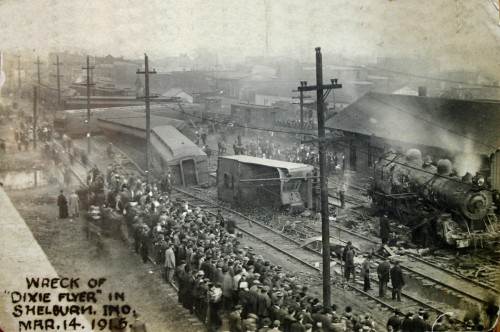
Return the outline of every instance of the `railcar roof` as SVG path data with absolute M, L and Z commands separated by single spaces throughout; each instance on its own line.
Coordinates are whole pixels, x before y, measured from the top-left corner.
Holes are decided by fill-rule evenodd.
M 271 159 L 260 158 L 251 156 L 243 155 L 235 155 L 233 156 L 225 156 L 220 159 L 227 159 L 236 160 L 242 163 L 253 164 L 271 167 L 282 168 L 290 170 L 298 170 L 305 169 L 303 170 L 309 169 L 312 171 L 314 167 L 310 165 L 299 163 L 294 163 L 290 162 Z
M 171 155 L 166 158 L 167 160 L 176 159 L 193 156 L 206 156 L 206 154 L 195 144 L 185 136 L 172 126 L 168 125 L 163 125 L 152 128 L 152 131 L 157 138 L 162 141 L 165 146 Z
M 98 120 L 100 121 L 104 121 L 132 127 L 145 130 L 146 126 L 145 119 L 145 114 L 135 112 L 131 112 L 123 111 L 117 116 L 106 117 Z M 187 125 L 184 121 L 176 119 L 161 116 L 151 115 L 151 127 L 166 125 L 170 125 L 178 129 L 182 130 Z

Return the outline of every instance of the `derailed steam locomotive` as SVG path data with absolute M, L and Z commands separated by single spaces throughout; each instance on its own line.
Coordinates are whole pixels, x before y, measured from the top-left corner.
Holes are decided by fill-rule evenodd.
M 469 175 L 463 178 L 452 175 L 452 166 L 450 161 L 446 159 L 439 161 L 436 166 L 422 162 L 421 151 L 414 149 L 409 149 L 405 154 L 401 153 L 389 152 L 381 156 L 374 167 L 375 174 L 370 193 L 374 204 L 385 212 L 390 213 L 413 231 L 421 229 L 426 229 L 430 236 L 435 236 L 445 243 L 458 248 L 473 246 L 482 247 L 497 243 L 500 237 L 498 230 L 496 215 L 493 210 L 492 195 L 483 176 L 477 175 L 473 177 Z

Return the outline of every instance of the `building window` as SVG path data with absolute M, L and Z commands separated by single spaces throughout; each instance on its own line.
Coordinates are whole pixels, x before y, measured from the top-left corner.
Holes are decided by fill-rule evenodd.
M 224 187 L 227 188 L 229 187 L 228 179 L 228 175 L 226 174 L 224 174 Z

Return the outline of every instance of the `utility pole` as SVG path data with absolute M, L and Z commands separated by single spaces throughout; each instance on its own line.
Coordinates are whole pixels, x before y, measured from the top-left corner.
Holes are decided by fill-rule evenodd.
M 44 63 L 42 61 L 41 63 L 39 57 L 37 57 L 37 62 L 33 63 L 37 65 L 37 80 L 39 85 L 41 83 L 40 70 L 40 65 Z
M 22 96 L 21 89 L 21 64 L 20 60 L 21 56 L 18 54 L 17 56 L 16 54 L 17 62 L 18 80 L 18 96 L 20 100 Z
M 333 89 L 343 88 L 341 84 L 337 84 L 337 79 L 331 79 L 332 84 L 324 85 L 323 82 L 321 47 L 316 47 L 316 86 L 307 86 L 306 82 L 297 88 L 300 91 L 317 91 L 317 97 L 318 139 L 319 146 L 319 150 L 321 197 L 322 234 L 322 251 L 323 273 L 323 303 L 324 307 L 331 307 L 330 296 L 331 298 L 330 275 L 330 251 L 329 218 L 328 193 L 328 186 L 326 176 L 326 150 L 325 127 L 324 112 L 323 108 L 324 102 L 324 90 L 327 90 L 327 95 Z
M 40 65 L 44 63 L 42 61 L 41 63 L 38 55 L 37 60 L 35 63 L 37 66 L 37 73 L 38 91 L 38 92 L 41 96 L 41 91 L 40 86 L 41 82 L 40 69 Z M 35 88 L 35 105 L 37 101 L 36 99 L 37 97 L 36 91 L 37 91 Z M 35 114 L 36 116 L 36 111 Z M 35 123 L 36 125 L 36 122 Z
M 147 169 L 147 180 L 150 184 L 151 177 L 150 172 L 151 174 L 151 155 L 150 126 L 150 97 L 151 99 L 149 88 L 149 74 L 156 74 L 156 72 L 153 68 L 153 71 L 149 71 L 148 57 L 145 53 L 145 70 L 143 71 L 137 70 L 137 74 L 145 74 L 145 93 L 144 97 L 137 97 L 140 98 L 145 98 L 146 116 L 146 147 Z
M 96 67 L 92 66 L 91 68 L 89 61 L 89 57 L 87 54 L 87 63 L 86 67 L 81 68 L 86 70 L 86 74 L 87 80 L 85 86 L 86 84 L 87 92 L 87 117 L 86 121 L 87 133 L 87 154 L 90 155 L 91 151 L 91 143 L 90 138 L 91 134 L 90 119 L 90 87 L 96 84 L 90 82 L 90 71 L 94 69 Z
M 57 73 L 56 75 L 52 75 L 53 77 L 57 77 L 57 85 L 58 103 L 58 110 L 61 110 L 61 96 L 60 81 L 60 77 L 65 75 L 60 75 L 60 65 L 64 64 L 62 63 L 61 62 L 60 64 L 58 54 L 56 57 L 56 63 L 53 63 L 53 65 L 57 66 Z M 88 64 L 87 62 L 87 66 L 88 68 Z M 87 81 L 88 83 L 88 80 Z
M 38 95 L 37 86 L 34 86 L 34 92 L 33 111 L 33 147 L 34 151 L 36 149 L 37 139 L 37 101 Z
M 310 98 L 310 96 L 304 96 L 304 91 L 300 90 L 295 90 L 292 92 L 300 92 L 300 98 L 299 96 L 300 102 L 300 129 L 301 133 L 304 133 L 304 98 Z M 307 86 L 307 81 L 300 81 L 301 87 L 303 87 Z M 297 97 L 293 97 L 291 98 L 295 98 Z

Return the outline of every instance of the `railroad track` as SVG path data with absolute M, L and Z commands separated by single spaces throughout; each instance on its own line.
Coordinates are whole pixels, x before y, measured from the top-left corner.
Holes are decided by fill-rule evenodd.
M 284 254 L 316 272 L 320 272 L 320 268 L 303 261 L 308 260 L 316 261 L 321 260 L 321 253 L 317 251 L 305 247 L 301 248 L 303 242 L 274 229 L 259 221 L 245 216 L 238 212 L 184 190 L 178 188 L 174 188 L 177 193 L 176 196 L 187 201 L 188 203 L 201 208 L 213 215 L 220 209 L 225 211 L 227 216 L 236 219 L 237 228 L 247 235 L 249 235 Z M 423 299 L 411 294 L 403 292 L 402 295 L 405 300 L 405 307 L 417 310 L 422 306 L 440 315 L 448 311 L 447 308 L 431 305 L 427 299 Z M 400 303 L 376 297 L 369 293 L 365 292 L 358 285 L 347 283 L 337 283 L 337 286 L 352 290 L 385 308 L 392 310 Z M 295 234 L 302 239 L 307 233 L 295 230 Z M 378 280 L 371 278 L 373 283 L 378 283 Z M 306 259 L 305 250 L 313 255 L 308 254 Z M 179 192 L 182 196 L 177 196 Z M 257 231 L 257 227 L 262 228 Z M 282 239 L 287 239 L 285 243 Z M 251 227 L 248 221 L 251 221 Z M 310 230 L 315 230 L 311 227 Z
M 468 297 L 473 300 L 483 304 L 487 304 L 489 294 L 498 294 L 498 290 L 496 287 L 463 275 L 446 267 L 442 267 L 428 259 L 416 255 L 408 252 L 405 256 L 412 259 L 405 262 L 401 267 L 407 272 L 418 278 L 439 286 L 452 292 Z M 331 234 L 342 232 L 346 234 L 344 243 L 350 240 L 354 240 L 357 242 L 361 240 L 369 244 L 375 245 L 381 247 L 379 241 L 362 235 L 339 225 L 330 224 Z M 446 280 L 450 281 L 450 278 L 454 279 L 450 282 L 456 286 L 451 286 L 441 280 Z M 317 234 L 321 234 L 317 227 L 315 230 Z M 379 254 L 375 254 L 376 257 L 381 258 Z
M 272 249 L 275 253 L 270 256 L 284 256 L 297 262 L 305 268 L 318 274 L 321 270 L 318 264 L 311 264 L 311 262 L 321 261 L 321 254 L 315 250 L 301 248 L 301 240 L 289 236 L 268 226 L 265 222 L 259 221 L 244 215 L 238 212 L 178 188 L 174 188 L 177 197 L 184 199 L 194 206 L 198 206 L 210 214 L 215 215 L 218 209 L 222 209 L 226 211 L 227 216 L 237 219 L 237 228 L 243 233 L 256 239 Z M 436 307 L 428 303 L 427 299 L 420 299 L 404 292 L 402 295 L 407 301 L 413 302 L 413 311 L 418 307 L 425 307 L 435 312 L 439 315 L 447 311 L 443 308 Z M 353 284 L 345 284 L 344 287 L 351 289 L 383 307 L 393 310 L 394 308 L 393 303 L 375 297 Z M 118 153 L 114 156 L 120 165 L 128 165 L 128 170 L 144 174 L 144 171 L 123 152 L 115 148 Z M 363 236 L 339 226 L 333 225 L 332 228 L 346 233 L 374 244 L 378 241 Z M 304 232 L 298 236 L 303 238 L 319 232 L 311 228 L 307 233 Z M 428 276 L 409 268 L 405 267 L 411 273 L 415 273 L 422 279 Z M 440 284 L 442 289 L 447 288 L 440 280 L 431 280 L 432 284 Z M 474 298 L 478 301 L 484 301 L 481 299 L 462 292 L 464 296 Z M 414 259 L 429 266 L 432 266 L 428 261 L 422 260 Z M 437 266 L 433 266 L 438 270 L 443 269 Z M 266 251 L 266 255 L 271 254 Z M 409 304 L 405 302 L 405 307 Z
M 232 218 L 236 220 L 237 228 L 243 233 L 252 237 L 270 247 L 274 250 L 317 272 L 322 270 L 309 262 L 317 260 L 317 256 L 313 250 L 307 251 L 300 248 L 301 242 L 278 231 L 268 226 L 262 222 L 246 216 L 236 211 L 220 205 L 176 187 L 172 188 L 176 191 L 175 197 L 180 198 L 185 200 L 195 207 L 199 207 L 215 217 L 219 209 L 226 211 L 226 218 Z
M 411 264 L 407 267 L 402 265 L 402 268 L 420 278 L 429 279 L 427 280 L 436 284 L 436 285 L 445 287 L 461 295 L 469 297 L 481 303 L 486 303 L 486 299 L 490 293 L 495 294 L 499 294 L 498 287 L 461 274 L 455 271 L 448 266 L 444 267 L 435 263 L 428 258 L 419 256 L 415 254 L 409 253 L 405 255 L 413 260 L 406 263 Z M 380 245 L 378 241 L 362 235 L 341 226 L 333 224 L 331 227 L 334 231 L 338 231 L 346 233 L 350 236 L 354 236 L 358 240 L 360 239 L 369 243 Z M 483 254 L 480 258 L 481 260 L 488 261 L 493 265 L 499 266 L 500 262 Z M 446 285 L 441 281 L 450 275 L 454 277 L 453 284 L 459 286 L 453 287 Z M 362 212 L 352 209 L 346 209 L 361 216 L 365 219 Z M 467 283 L 472 284 L 478 288 L 471 289 Z M 436 275 L 435 272 L 428 270 L 436 270 L 440 272 L 434 277 L 429 275 Z M 350 186 L 358 190 L 365 191 L 360 187 Z M 462 290 L 468 288 L 468 293 Z M 420 271 L 426 271 L 422 274 Z M 479 288 L 479 294 L 477 294 Z

